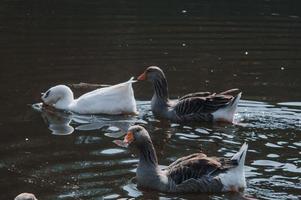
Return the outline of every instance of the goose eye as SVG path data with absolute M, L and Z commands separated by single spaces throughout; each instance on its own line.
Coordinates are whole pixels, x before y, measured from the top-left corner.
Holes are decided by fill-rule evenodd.
M 50 92 L 50 90 L 49 90 L 45 93 L 45 97 L 43 98 L 47 98 L 49 96 Z

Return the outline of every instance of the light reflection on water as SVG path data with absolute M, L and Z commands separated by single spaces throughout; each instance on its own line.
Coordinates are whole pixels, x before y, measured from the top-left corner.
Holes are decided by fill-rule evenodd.
M 171 124 L 154 120 L 152 116 L 148 116 L 151 102 L 139 101 L 138 106 L 141 115 L 134 117 L 119 117 L 97 116 L 78 116 L 72 113 L 66 121 L 66 114 L 62 121 L 65 127 L 67 121 L 68 126 L 75 127 L 72 137 L 68 136 L 57 137 L 50 142 L 37 138 L 31 138 L 27 141 L 21 141 L 17 144 L 6 144 L 10 150 L 1 162 L 1 169 L 8 169 L 11 173 L 18 174 L 25 183 L 37 185 L 42 191 L 46 187 L 52 189 L 44 195 L 42 199 L 49 199 L 56 198 L 61 199 L 80 198 L 89 199 L 123 197 L 175 198 L 172 195 L 147 191 L 142 191 L 136 188 L 136 184 L 133 178 L 138 160 L 126 149 L 120 148 L 113 143 L 114 139 L 123 137 L 123 129 L 140 121 L 150 131 L 161 164 L 166 165 L 180 157 L 200 150 L 210 155 L 231 157 L 245 140 L 250 144 L 246 162 L 246 174 L 248 186 L 244 194 L 239 195 L 231 194 L 201 195 L 191 196 L 181 196 L 177 198 L 234 199 L 244 199 L 246 195 L 252 197 L 262 199 L 297 199 L 301 188 L 300 177 L 301 173 L 300 152 L 300 126 L 294 122 L 300 120 L 301 110 L 294 105 L 272 105 L 267 103 L 242 100 L 239 105 L 238 112 L 235 117 L 236 125 L 202 124 L 193 124 L 187 125 Z M 105 126 L 86 129 L 76 129 L 77 126 L 105 122 Z M 53 133 L 52 120 L 46 120 L 45 128 L 49 128 L 49 134 Z M 44 117 L 42 112 L 35 113 Z M 73 118 L 81 118 L 77 121 Z M 28 169 L 27 165 L 33 165 Z M 58 124 L 59 119 L 54 122 Z M 122 127 L 118 129 L 121 122 Z
M 250 144 L 246 164 L 248 188 L 243 195 L 261 199 L 300 199 L 301 113 L 300 91 L 301 39 L 300 7 L 297 1 L 261 0 L 245 1 L 211 0 L 163 1 L 123 1 L 82 1 L 51 1 L 5 0 L 0 2 L 0 54 L 1 60 L 0 87 L 1 92 L 0 117 L 0 191 L 0 199 L 12 199 L 18 194 L 25 191 L 35 193 L 39 199 L 107 199 L 136 197 L 146 199 L 245 199 L 242 194 L 188 195 L 174 195 L 138 190 L 133 179 L 138 160 L 127 150 L 116 145 L 113 141 L 122 138 L 125 130 L 134 123 L 144 124 L 150 132 L 161 164 L 166 165 L 180 157 L 200 150 L 210 155 L 230 157 L 245 140 Z M 204 91 L 223 91 L 233 87 L 242 89 L 244 100 L 240 102 L 234 125 L 200 123 L 180 125 L 157 120 L 152 116 L 149 101 L 139 101 L 140 116 L 117 117 L 107 116 L 83 116 L 65 113 L 47 112 L 38 113 L 25 105 L 40 101 L 40 92 L 58 84 L 68 84 L 78 96 L 91 88 L 82 88 L 82 82 L 93 83 L 95 87 L 104 84 L 115 84 L 131 76 L 138 76 L 148 65 L 158 65 L 165 71 L 169 84 L 169 91 L 172 99 L 189 92 Z M 153 88 L 147 82 L 133 85 L 136 98 L 140 100 L 150 100 Z

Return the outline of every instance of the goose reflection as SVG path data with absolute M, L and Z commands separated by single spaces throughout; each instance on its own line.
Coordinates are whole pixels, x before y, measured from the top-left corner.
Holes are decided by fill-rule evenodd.
M 73 133 L 75 129 L 70 124 L 72 121 L 72 115 L 68 113 L 66 113 L 59 111 L 51 111 L 46 109 L 42 109 L 41 111 L 41 115 L 44 121 L 48 126 L 48 128 L 52 133 L 54 135 L 69 135 Z
M 32 104 L 32 108 L 37 111 L 40 112 L 41 116 L 46 124 L 53 135 L 68 135 L 72 134 L 76 130 L 83 131 L 96 130 L 105 128 L 107 133 L 105 133 L 106 136 L 114 138 L 120 137 L 129 127 L 137 123 L 142 124 L 146 123 L 144 120 L 138 119 L 138 116 L 123 116 L 125 115 L 118 116 L 96 115 L 80 115 L 69 112 L 59 110 L 51 108 L 52 107 L 45 106 L 44 107 L 42 103 Z

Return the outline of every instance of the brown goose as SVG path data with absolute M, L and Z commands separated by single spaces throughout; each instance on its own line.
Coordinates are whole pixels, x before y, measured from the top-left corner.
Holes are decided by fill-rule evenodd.
M 156 117 L 163 118 L 179 123 L 182 122 L 205 121 L 221 121 L 228 122 L 232 123 L 235 111 L 237 107 L 238 102 L 241 97 L 241 92 L 237 89 L 233 89 L 216 94 L 217 93 L 204 92 L 200 92 L 188 94 L 176 100 L 170 100 L 168 94 L 168 87 L 166 78 L 163 72 L 159 67 L 151 66 L 146 69 L 137 79 L 141 81 L 146 80 L 152 82 L 154 90 L 154 94 L 151 101 L 151 108 L 153 113 Z M 231 95 L 235 93 L 235 96 Z
M 129 128 L 128 132 L 124 138 L 124 142 L 138 149 L 139 155 L 139 161 L 136 173 L 137 182 L 139 187 L 142 187 L 157 190 L 163 192 L 185 193 L 190 192 L 226 192 L 230 191 L 234 192 L 238 192 L 246 187 L 244 168 L 244 164 L 248 146 L 245 142 L 240 150 L 231 159 L 227 158 L 208 157 L 202 153 L 195 153 L 177 160 L 164 169 L 159 169 L 155 150 L 148 132 L 141 126 L 136 125 Z

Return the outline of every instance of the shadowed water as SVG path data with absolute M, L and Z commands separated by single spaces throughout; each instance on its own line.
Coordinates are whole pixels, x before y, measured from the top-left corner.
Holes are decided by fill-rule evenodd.
M 1 60 L 0 87 L 0 135 L 0 199 L 11 199 L 21 192 L 34 192 L 39 199 L 108 199 L 125 198 L 158 199 L 170 198 L 177 199 L 301 199 L 301 187 L 301 135 L 301 61 L 301 33 L 300 6 L 298 1 L 259 0 L 247 1 L 211 1 L 207 0 L 169 1 L 156 2 L 150 1 L 52 1 L 16 0 L 0 2 L 0 56 Z M 138 76 L 148 65 L 158 65 L 165 71 L 168 78 L 170 97 L 176 98 L 189 92 L 204 91 L 221 91 L 231 88 L 239 88 L 244 92 L 233 125 L 204 123 L 181 125 L 155 119 L 150 110 L 151 84 L 141 82 L 133 84 L 139 112 L 139 116 L 107 116 L 81 115 L 41 110 L 40 103 L 40 93 L 57 84 L 68 84 L 77 96 L 95 88 L 95 85 L 87 85 L 78 83 L 114 84 L 128 80 L 132 76 Z M 250 145 L 246 160 L 247 189 L 241 194 L 200 194 L 173 195 L 136 189 L 135 172 L 139 160 L 127 149 L 116 145 L 113 141 L 122 138 L 125 130 L 132 124 L 141 124 L 149 130 L 155 146 L 160 164 L 166 165 L 178 158 L 199 151 L 211 155 L 231 157 L 245 141 Z

